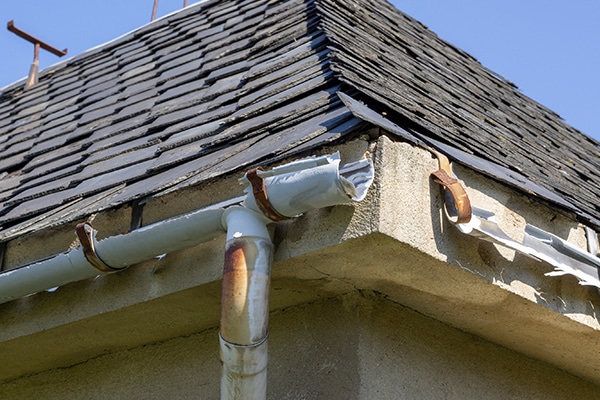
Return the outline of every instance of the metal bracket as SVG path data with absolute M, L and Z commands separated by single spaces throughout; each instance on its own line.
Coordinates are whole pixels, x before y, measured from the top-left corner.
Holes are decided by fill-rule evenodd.
M 472 211 L 470 201 L 466 192 L 458 180 L 452 176 L 452 172 L 450 162 L 446 156 L 434 150 L 434 154 L 437 156 L 440 168 L 439 170 L 432 173 L 435 182 L 444 187 L 444 209 L 446 216 L 451 223 L 456 224 L 468 223 L 471 219 Z
M 81 244 L 83 253 L 87 261 L 95 268 L 102 272 L 112 272 L 120 270 L 122 268 L 114 268 L 108 265 L 100 258 L 96 252 L 96 241 L 95 237 L 97 232 L 88 222 L 81 223 L 76 226 L 76 233 Z
M 6 252 L 8 242 L 1 242 L 0 245 L 0 271 L 4 271 L 4 260 Z
M 262 170 L 258 167 L 248 171 L 245 176 L 251 184 L 253 190 L 253 194 L 257 205 L 264 215 L 273 221 L 277 222 L 287 220 L 289 218 L 281 214 L 273 208 L 268 198 L 263 178 L 258 175 L 258 172 Z
M 142 225 L 143 217 L 143 211 L 145 203 L 137 201 L 131 205 L 132 210 L 131 215 L 131 221 L 129 230 L 132 231 L 139 229 Z

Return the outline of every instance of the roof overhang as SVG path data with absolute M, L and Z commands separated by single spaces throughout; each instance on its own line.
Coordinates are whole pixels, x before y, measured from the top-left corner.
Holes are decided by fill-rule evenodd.
M 428 151 L 408 143 L 393 141 L 383 134 L 375 144 L 366 136 L 337 147 L 345 161 L 357 160 L 367 151 L 373 152 L 376 165 L 376 181 L 365 201 L 356 207 L 341 206 L 310 212 L 299 218 L 275 225 L 273 231 L 276 248 L 272 285 L 272 310 L 354 291 L 377 291 L 391 301 L 403 304 L 424 314 L 595 382 L 600 382 L 600 354 L 595 347 L 600 327 L 594 309 L 600 305 L 598 293 L 594 289 L 580 286 L 573 277 L 548 277 L 543 274 L 553 269 L 550 265 L 532 260 L 504 247 L 463 235 L 443 218 L 439 188 L 430 178 L 430 173 L 437 169 L 437 162 Z M 120 273 L 77 283 L 1 305 L 0 322 L 4 328 L 0 336 L 0 350 L 8 361 L 0 367 L 0 378 L 5 379 L 53 368 L 69 366 L 101 354 L 210 328 L 218 324 L 224 237 L 211 242 L 140 264 Z M 585 232 L 581 225 L 513 190 L 470 169 L 455 167 L 455 172 L 464 184 L 472 202 L 496 213 L 503 230 L 508 234 L 518 236 L 527 222 L 566 238 L 575 245 L 585 247 Z M 150 201 L 143 212 L 148 222 L 166 217 L 164 213 L 198 208 L 242 189 L 232 177 Z M 41 233 L 22 240 L 12 248 L 13 259 L 24 258 L 27 253 L 63 246 L 66 238 L 74 239 L 66 225 L 57 236 Z M 124 208 L 96 215 L 94 224 L 103 235 L 126 227 L 130 210 Z

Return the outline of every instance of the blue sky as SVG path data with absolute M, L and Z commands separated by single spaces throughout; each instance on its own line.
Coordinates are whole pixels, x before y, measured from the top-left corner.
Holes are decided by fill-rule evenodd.
M 480 60 L 482 64 L 517 84 L 523 93 L 558 113 L 571 125 L 600 141 L 600 22 L 600 0 L 505 0 L 501 1 L 481 0 L 392 0 L 397 8 L 422 22 L 444 39 L 461 48 Z M 0 24 L 5 24 L 0 31 L 0 41 L 3 51 L 0 61 L 0 88 L 27 75 L 33 56 L 33 46 L 7 31 L 5 26 L 13 18 L 16 26 L 60 49 L 68 48 L 70 57 L 115 38 L 149 22 L 154 0 L 115 0 L 93 1 L 69 0 L 2 0 L 0 6 Z M 183 6 L 183 0 L 160 0 L 157 15 L 162 16 Z M 40 69 L 46 68 L 59 61 L 57 57 L 42 51 L 40 55 Z

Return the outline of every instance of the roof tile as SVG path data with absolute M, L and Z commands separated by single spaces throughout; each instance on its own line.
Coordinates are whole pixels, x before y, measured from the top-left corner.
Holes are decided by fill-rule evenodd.
M 93 143 L 95 144 L 86 150 L 89 155 L 81 163 L 82 167 L 90 164 L 112 158 L 121 154 L 131 152 L 148 147 L 160 144 L 162 135 L 160 132 L 149 136 L 145 134 L 147 130 L 138 129 L 116 136 L 112 136 L 109 144 L 108 140 Z M 95 146 L 101 147 L 97 150 L 91 148 Z
M 22 180 L 28 177 L 31 172 L 57 160 L 60 162 L 66 158 L 74 154 L 81 154 L 80 152 L 83 147 L 83 142 L 76 142 L 65 146 L 58 146 L 46 151 L 38 152 L 34 157 L 31 152 L 27 155 L 28 163 L 22 167 L 22 172 L 27 175 L 21 176 Z M 37 172 L 34 172 L 34 176 L 37 176 Z
M 268 160 L 272 161 L 353 135 L 366 124 L 340 101 L 337 92 L 350 93 L 362 101 L 364 109 L 388 112 L 388 119 L 431 140 L 437 139 L 503 166 L 509 163 L 553 198 L 565 197 L 559 205 L 573 208 L 580 216 L 600 225 L 600 210 L 597 206 L 600 144 L 579 134 L 550 111 L 515 91 L 505 79 L 482 67 L 474 58 L 446 43 L 381 0 L 365 0 L 360 8 L 350 7 L 347 0 L 245 0 L 241 1 L 219 0 L 198 3 L 41 73 L 39 84 L 27 92 L 15 84 L 0 95 L 0 169 L 0 200 L 7 205 L 2 209 L 0 241 L 129 202 L 162 194 Z M 400 140 L 415 140 L 408 132 Z
M 70 186 L 73 180 L 73 176 L 68 176 L 65 178 L 52 180 L 52 181 L 29 188 L 25 187 L 25 190 L 21 191 L 4 204 L 4 206 L 9 207 L 15 204 L 19 204 L 24 202 L 66 189 Z
M 24 163 L 26 159 L 26 153 L 20 153 L 9 157 L 4 157 L 0 158 L 0 173 L 9 173 L 21 168 Z
M 202 59 L 193 59 L 188 62 L 173 68 L 166 70 L 160 75 L 159 80 L 164 81 L 174 78 L 178 76 L 190 73 L 190 71 L 197 71 L 199 75 L 201 65 L 202 63 Z
M 141 137 L 145 138 L 148 130 L 148 126 L 141 126 L 135 129 L 125 130 L 111 135 L 103 134 L 102 130 L 94 132 L 88 141 L 92 144 L 86 149 L 86 153 L 93 154 L 97 152 L 111 147 L 112 146 L 118 146 L 123 143 L 127 143 L 131 141 L 134 141 Z M 106 131 L 113 127 L 103 129 Z M 112 149 L 108 151 L 112 151 Z
M 135 151 L 127 151 L 119 154 L 117 151 L 109 158 L 92 163 L 86 163 L 82 171 L 78 174 L 77 179 L 85 181 L 92 179 L 99 175 L 105 174 L 131 166 L 140 165 L 145 161 L 154 158 L 155 153 L 158 145 L 156 144 L 150 146 L 131 146 Z M 91 158 L 85 161 L 91 161 Z
M 146 174 L 146 169 L 153 163 L 152 159 L 122 168 L 87 179 L 82 182 L 72 190 L 65 197 L 68 201 L 76 198 L 89 196 L 105 190 L 143 178 Z

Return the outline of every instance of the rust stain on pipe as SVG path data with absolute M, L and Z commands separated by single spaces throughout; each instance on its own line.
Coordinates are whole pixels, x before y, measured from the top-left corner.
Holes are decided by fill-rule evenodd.
M 220 329 L 223 339 L 239 345 L 252 345 L 262 340 L 267 334 L 269 277 L 270 267 L 270 248 L 260 243 L 263 241 L 253 238 L 241 238 L 231 240 L 228 244 L 226 250 L 222 285 L 221 306 L 221 318 Z
M 245 251 L 246 243 L 240 240 L 235 240 L 227 249 L 225 255 L 225 259 L 223 280 L 222 303 L 227 308 L 223 310 L 228 318 L 239 318 L 243 313 L 245 305 L 248 288 L 248 269 L 246 261 Z

